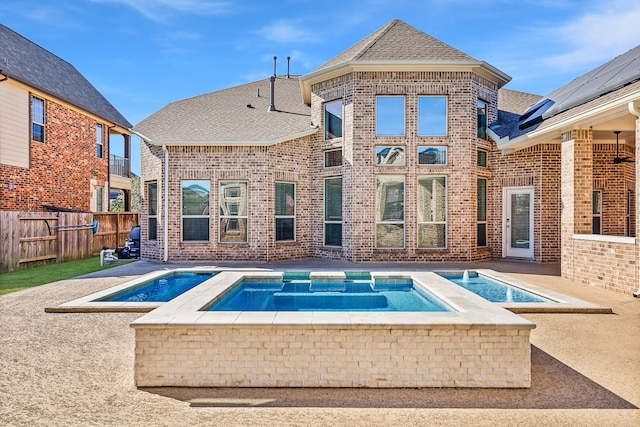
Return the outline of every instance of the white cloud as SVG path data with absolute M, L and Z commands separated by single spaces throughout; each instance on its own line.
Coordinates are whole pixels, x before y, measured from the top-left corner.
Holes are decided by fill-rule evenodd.
M 221 15 L 229 13 L 233 4 L 229 1 L 195 0 L 89 0 L 96 3 L 112 3 L 121 4 L 133 8 L 147 18 L 156 21 L 161 22 L 165 21 L 172 12 L 176 12 L 188 14 L 210 16 Z
M 542 61 L 543 65 L 568 70 L 604 63 L 640 44 L 640 32 L 638 28 L 640 21 L 640 4 L 631 2 L 610 2 L 599 10 L 594 10 L 567 23 L 556 28 L 549 28 L 545 30 L 549 42 L 566 46 L 565 53 L 544 57 Z
M 276 21 L 258 30 L 258 34 L 265 39 L 269 41 L 281 43 L 306 43 L 319 41 L 318 34 L 314 31 L 305 28 L 298 23 L 280 20 L 281 21 Z

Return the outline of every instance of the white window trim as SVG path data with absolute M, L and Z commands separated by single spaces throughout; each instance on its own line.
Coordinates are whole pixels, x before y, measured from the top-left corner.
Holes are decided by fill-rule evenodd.
M 158 241 L 158 214 L 157 216 L 159 202 L 158 197 L 158 182 L 154 180 L 155 181 L 147 181 L 146 184 L 147 206 L 146 209 L 148 221 L 147 222 L 147 239 L 150 241 Z M 148 202 L 149 198 L 149 186 L 154 183 L 156 187 L 156 214 L 152 214 L 148 211 L 150 206 Z M 150 219 L 154 219 L 155 217 L 156 223 L 156 239 L 149 239 L 149 233 Z
M 417 162 L 419 166 L 448 166 L 448 146 L 446 145 L 419 145 L 417 148 L 418 162 Z M 420 163 L 420 149 L 422 149 L 423 148 L 444 148 L 445 154 L 445 163 L 431 163 L 433 164 L 425 163 Z
M 375 150 L 376 148 L 376 166 L 383 167 L 393 167 L 406 166 L 406 147 L 403 145 L 376 145 Z M 377 160 L 377 152 L 378 148 L 401 149 L 402 149 L 404 156 L 404 162 L 400 164 L 396 164 L 378 163 Z
M 244 245 L 249 242 L 249 185 L 248 181 L 244 180 L 220 180 L 218 184 L 218 198 L 222 197 L 221 193 L 222 185 L 225 183 L 246 183 L 246 195 L 247 211 L 246 215 L 226 215 L 218 214 L 218 222 L 217 226 L 218 230 L 218 243 L 223 244 L 237 244 Z M 220 224 L 223 219 L 246 219 L 247 228 L 246 235 L 246 240 L 242 241 L 221 241 L 222 235 L 220 231 Z
M 488 208 L 489 206 L 488 201 L 489 191 L 488 187 L 489 183 L 487 178 L 483 177 L 478 177 L 477 180 L 484 180 L 486 184 L 485 185 L 486 192 L 485 193 L 485 220 L 483 221 L 477 220 L 477 226 L 484 224 L 485 226 L 485 238 L 486 244 L 481 246 L 476 240 L 477 247 L 484 248 L 489 247 L 488 230 Z M 476 209 L 479 209 L 479 205 L 477 205 Z M 477 229 L 476 231 L 476 239 L 477 237 Z M 477 188 L 476 190 L 477 194 L 478 194 Z
M 344 103 L 343 98 L 337 98 L 330 101 L 324 102 L 323 107 L 323 139 L 326 141 L 337 141 L 341 140 L 344 136 L 333 138 L 327 139 L 326 136 L 327 136 L 326 107 L 329 104 L 339 101 L 341 101 L 341 115 L 342 113 L 341 122 L 341 134 L 344 135 Z
M 341 221 L 327 220 L 326 217 L 326 181 L 334 179 L 340 179 L 342 182 L 343 176 L 332 176 L 330 177 L 325 177 L 323 181 L 323 242 L 323 246 L 331 248 L 342 248 L 342 241 L 339 246 L 335 245 L 328 245 L 326 242 L 326 224 L 340 224 L 342 228 L 344 220 L 341 213 Z M 341 206 L 341 212 L 343 207 Z
M 32 94 L 31 96 L 30 113 L 31 122 L 30 137 L 31 141 L 38 142 L 44 144 L 47 142 L 47 138 L 46 119 L 47 118 L 46 109 L 47 102 L 46 99 Z M 35 99 L 41 100 L 43 105 L 43 122 L 41 123 L 35 120 L 33 113 L 33 107 Z M 43 141 L 39 141 L 34 139 L 33 130 L 33 124 L 37 125 L 42 126 L 43 134 Z
M 328 166 L 327 163 L 327 156 L 326 158 L 327 153 L 332 152 L 338 152 L 338 151 L 342 153 L 342 148 L 335 148 L 337 149 L 332 149 L 324 150 L 323 153 L 323 167 L 326 169 L 330 169 L 337 168 L 342 166 L 342 160 L 341 161 L 339 165 L 332 166 Z M 341 153 L 341 158 L 342 158 L 342 154 Z
M 277 243 L 290 242 L 297 242 L 296 222 L 297 224 L 297 186 L 295 182 L 281 181 L 276 181 L 274 185 L 281 184 L 292 184 L 294 190 L 293 199 L 294 203 L 293 208 L 293 215 L 280 215 L 274 214 L 276 225 L 278 219 L 293 219 L 293 239 L 278 240 L 274 234 L 274 238 Z
M 407 133 L 406 126 L 407 122 L 406 101 L 406 95 L 376 95 L 375 106 L 375 114 L 374 118 L 375 120 L 375 136 L 380 138 L 395 137 L 405 137 Z M 378 133 L 378 98 L 403 98 L 403 130 L 402 134 L 382 134 Z
M 406 181 L 406 176 L 398 174 L 380 174 L 376 176 L 376 181 L 379 176 L 389 176 L 402 177 L 403 187 L 403 220 L 401 221 L 396 220 L 390 221 L 375 221 L 375 250 L 406 250 Z M 377 235 L 378 237 L 377 229 L 378 225 L 392 225 L 395 224 L 402 224 L 403 228 L 403 241 L 402 246 L 378 246 Z M 377 213 L 378 206 L 377 205 L 377 199 L 375 208 Z M 376 187 L 373 191 L 377 191 L 377 181 L 376 183 Z
M 449 135 L 448 130 L 449 130 L 448 121 L 448 95 L 419 95 L 418 97 L 417 110 L 418 108 L 417 125 L 417 135 L 420 137 L 434 138 L 445 137 Z M 445 129 L 446 129 L 444 134 L 424 134 L 420 133 L 420 98 L 445 98 Z
M 104 143 L 104 129 L 103 124 L 99 123 L 96 123 L 96 141 L 97 145 L 101 147 L 100 152 L 101 156 L 97 158 L 105 159 Z
M 190 179 L 188 180 L 181 180 L 180 183 L 180 233 L 181 243 L 189 244 L 196 243 L 206 243 L 210 242 L 211 236 L 211 186 L 209 180 L 195 179 Z M 183 181 L 198 181 L 209 182 L 209 215 L 183 215 L 183 196 L 182 192 L 184 187 L 183 186 Z M 207 218 L 209 226 L 209 240 L 184 240 L 184 231 L 183 226 L 184 224 L 183 219 L 187 219 L 196 218 Z
M 416 230 L 416 242 L 418 242 L 418 250 L 444 250 L 448 249 L 448 220 L 449 216 L 448 211 L 448 175 L 440 175 L 422 174 L 417 177 L 416 188 L 419 189 L 419 185 L 420 178 L 444 178 L 445 182 L 445 221 L 417 221 L 418 226 Z M 431 224 L 444 224 L 445 228 L 444 245 L 443 247 L 429 247 L 419 246 L 419 237 L 420 225 L 429 225 Z M 420 209 L 419 204 L 419 194 L 417 194 L 416 201 L 418 210 Z M 432 199 L 431 204 L 435 203 Z

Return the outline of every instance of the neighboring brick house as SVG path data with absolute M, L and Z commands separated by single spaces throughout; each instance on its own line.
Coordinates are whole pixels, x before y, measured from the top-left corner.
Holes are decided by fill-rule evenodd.
M 538 120 L 531 128 L 518 127 L 531 115 L 528 109 L 544 98 L 502 88 L 511 78 L 486 62 L 477 60 L 396 19 L 305 77 L 279 76 L 172 103 L 134 127 L 142 139 L 142 179 L 144 183 L 142 257 L 161 260 L 254 260 L 271 261 L 310 257 L 365 261 L 474 261 L 509 258 L 562 263 L 567 276 L 574 255 L 567 250 L 567 226 L 561 220 L 567 213 L 564 189 L 565 147 L 556 128 Z M 593 170 L 606 207 L 614 197 L 609 188 L 627 188 L 629 203 L 625 229 L 611 207 L 602 212 L 600 233 L 635 233 L 635 163 L 625 162 Z M 616 117 L 602 128 L 623 130 L 622 155 L 635 157 L 635 118 L 629 113 L 622 119 Z M 612 153 L 616 145 L 604 138 L 593 147 L 594 163 Z M 637 289 L 638 266 L 635 262 L 634 283 L 614 287 L 626 292 Z M 613 184 L 619 170 L 624 170 L 625 182 Z M 544 129 L 550 129 L 543 138 L 535 136 Z
M 0 210 L 37 211 L 50 210 L 109 211 L 109 189 L 120 190 L 129 196 L 131 188 L 129 157 L 130 149 L 131 124 L 69 63 L 4 26 L 0 24 Z M 110 155 L 110 137 L 120 135 L 124 144 L 125 158 Z

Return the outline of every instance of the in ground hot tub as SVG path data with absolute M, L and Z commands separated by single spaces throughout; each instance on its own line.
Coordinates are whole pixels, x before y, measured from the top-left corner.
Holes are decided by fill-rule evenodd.
M 139 387 L 173 386 L 198 387 L 529 387 L 531 366 L 529 336 L 534 324 L 463 289 L 431 272 L 377 273 L 372 274 L 373 285 L 404 281 L 442 302 L 449 311 L 287 311 L 270 309 L 266 311 L 236 311 L 208 310 L 244 282 L 282 282 L 284 274 L 280 272 L 223 271 L 204 283 L 131 323 L 136 332 L 135 381 Z M 321 291 L 336 292 L 322 288 L 322 272 L 314 273 Z M 332 273 L 326 273 L 325 285 L 332 282 Z

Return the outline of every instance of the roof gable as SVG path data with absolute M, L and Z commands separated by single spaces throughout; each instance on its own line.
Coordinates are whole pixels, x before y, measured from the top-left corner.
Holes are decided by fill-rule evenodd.
M 310 102 L 310 93 L 312 84 L 355 71 L 455 71 L 472 72 L 486 78 L 501 87 L 512 78 L 484 61 L 480 61 L 399 20 L 395 19 L 385 26 L 372 34 L 310 73 L 301 78 L 303 97 L 306 103 Z
M 397 19 L 396 19 L 364 39 L 355 45 L 315 70 L 319 71 L 346 62 L 397 61 L 419 61 L 438 62 L 477 61 L 470 56 Z
M 130 128 L 131 124 L 115 109 L 93 85 L 87 81 L 77 69 L 67 62 L 0 23 L 0 69 L 3 74 L 22 83 L 44 92 L 125 128 Z

